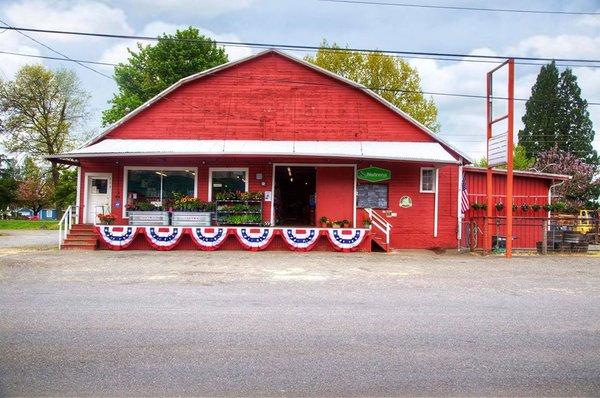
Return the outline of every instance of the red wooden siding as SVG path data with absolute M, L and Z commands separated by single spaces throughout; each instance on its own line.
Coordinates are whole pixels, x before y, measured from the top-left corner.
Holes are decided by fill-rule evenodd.
M 353 224 L 354 196 L 354 167 L 317 167 L 316 188 L 316 222 L 324 216 L 331 220 L 347 220 Z
M 261 56 L 183 85 L 166 97 L 109 133 L 108 138 L 149 139 L 242 139 L 265 140 L 353 140 L 432 142 L 432 138 L 408 121 L 360 90 L 276 53 L 266 53 Z

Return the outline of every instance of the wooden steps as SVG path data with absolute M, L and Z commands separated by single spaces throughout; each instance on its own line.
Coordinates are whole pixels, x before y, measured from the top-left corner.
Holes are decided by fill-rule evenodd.
M 390 249 L 388 244 L 385 241 L 385 237 L 377 233 L 372 229 L 372 233 L 371 237 L 372 247 L 374 243 L 377 247 L 385 252 L 389 252 Z
M 98 242 L 98 237 L 92 224 L 74 224 L 72 227 L 67 237 L 61 246 L 61 250 L 95 250 Z

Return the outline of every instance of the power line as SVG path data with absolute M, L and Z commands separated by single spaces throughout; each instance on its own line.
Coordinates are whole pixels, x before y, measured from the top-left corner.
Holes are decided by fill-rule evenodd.
M 7 23 L 0 19 L 0 23 L 6 25 L 5 30 L 14 30 L 18 33 L 51 51 L 61 56 L 65 59 L 69 60 L 78 64 L 81 66 L 107 78 L 111 79 L 113 78 L 85 64 L 71 58 L 48 45 L 47 45 L 36 39 L 22 32 L 17 28 L 12 27 Z
M 530 61 L 590 63 L 600 63 L 600 59 L 547 58 L 545 57 L 531 57 L 496 55 L 473 54 L 450 53 L 415 51 L 385 50 L 378 50 L 359 48 L 353 48 L 325 47 L 302 45 L 269 43 L 251 42 L 222 41 L 209 39 L 207 40 L 146 36 L 103 33 L 72 31 L 41 29 L 34 28 L 14 27 L 9 26 L 4 28 L 11 30 L 24 31 L 41 33 L 71 35 L 82 36 L 153 41 L 164 40 L 205 43 L 210 42 L 226 46 L 235 46 L 257 48 L 272 48 L 292 50 L 308 50 L 313 51 L 322 50 L 336 52 L 340 52 L 349 51 L 367 53 L 379 53 L 401 55 L 413 55 L 443 57 L 453 57 L 503 61 L 510 58 L 520 61 Z
M 410 8 L 443 9 L 467 11 L 499 12 L 504 13 L 544 14 L 563 15 L 600 15 L 600 12 L 574 12 L 568 11 L 546 10 L 523 9 L 497 8 L 472 7 L 464 6 L 437 5 L 425 4 L 403 3 L 359 0 L 318 0 L 322 2 L 368 5 L 385 6 L 390 6 Z
M 485 95 L 454 93 L 431 91 L 413 90 L 394 89 L 382 87 L 364 86 L 360 90 L 368 90 L 378 92 L 394 92 L 412 94 L 419 94 L 437 96 L 458 97 L 462 98 L 481 99 L 487 98 Z M 117 66 L 117 64 L 111 63 L 83 60 L 79 60 L 37 55 L 17 53 L 5 51 L 0 51 L 0 54 L 55 60 L 73 62 L 80 64 L 84 63 L 95 64 L 106 66 Z M 251 80 L 260 80 L 269 83 L 280 83 L 299 84 L 317 86 L 323 86 L 336 87 L 333 84 L 285 79 L 275 79 L 255 77 Z M 498 96 L 494 96 L 490 99 L 501 100 L 508 100 L 508 97 Z M 532 99 L 520 98 L 514 98 L 514 101 L 525 102 Z M 586 102 L 591 106 L 599 106 L 600 102 Z M 239 77 L 232 76 L 228 77 L 222 76 L 222 78 L 239 79 Z M 112 77 L 108 77 L 112 80 L 116 80 Z M 108 75 L 102 74 L 106 77 Z

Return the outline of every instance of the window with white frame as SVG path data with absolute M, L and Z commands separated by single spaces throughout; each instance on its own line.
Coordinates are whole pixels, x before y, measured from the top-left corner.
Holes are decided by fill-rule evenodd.
M 225 192 L 238 192 L 236 191 L 244 192 L 248 191 L 248 169 L 242 168 L 210 168 L 209 184 L 210 194 L 209 200 L 216 200 L 216 195 Z
M 421 168 L 420 183 L 420 193 L 434 193 L 435 189 L 436 169 L 434 168 Z
M 143 168 L 126 168 L 126 172 L 125 189 L 128 207 L 146 203 L 159 207 L 164 205 L 168 200 L 173 199 L 175 195 L 180 195 L 195 196 L 196 188 L 196 169 L 166 169 L 145 167 Z

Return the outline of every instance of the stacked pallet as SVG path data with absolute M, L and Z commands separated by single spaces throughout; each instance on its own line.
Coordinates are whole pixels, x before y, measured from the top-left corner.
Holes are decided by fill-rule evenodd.
M 571 231 L 550 230 L 552 231 L 547 231 L 547 252 L 570 253 L 587 253 L 589 246 L 586 236 L 578 232 Z M 536 243 L 538 253 L 542 253 L 542 241 Z

